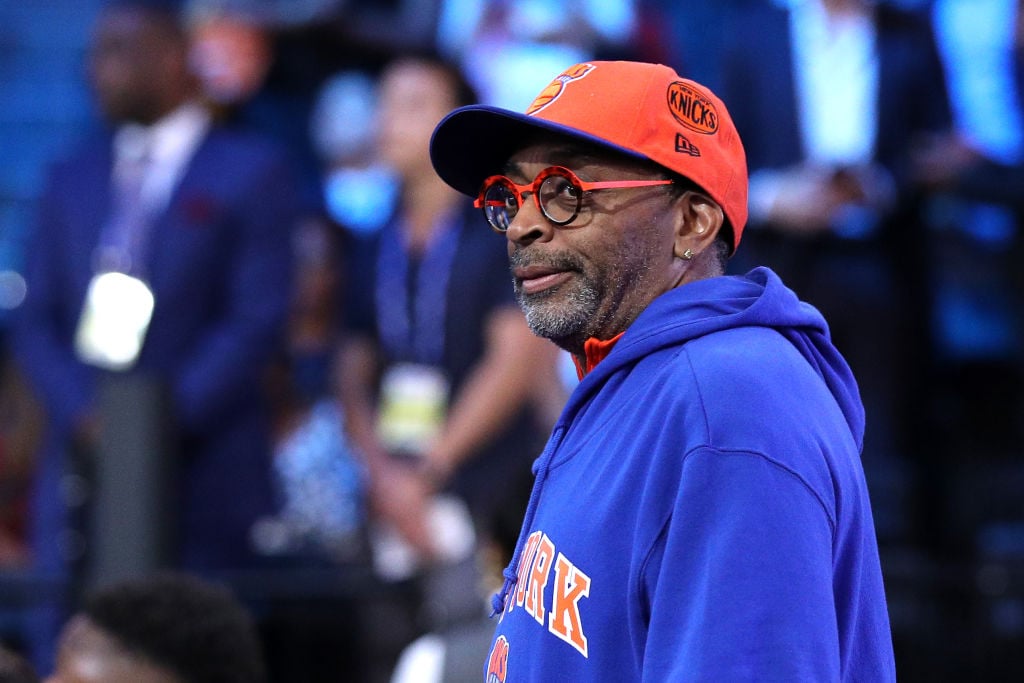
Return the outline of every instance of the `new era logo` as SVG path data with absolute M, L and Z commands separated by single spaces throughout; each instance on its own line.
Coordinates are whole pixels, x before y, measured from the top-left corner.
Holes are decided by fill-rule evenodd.
M 677 133 L 675 139 L 675 152 L 685 153 L 695 157 L 700 157 L 701 153 L 699 149 L 688 140 L 685 136 L 680 133 Z

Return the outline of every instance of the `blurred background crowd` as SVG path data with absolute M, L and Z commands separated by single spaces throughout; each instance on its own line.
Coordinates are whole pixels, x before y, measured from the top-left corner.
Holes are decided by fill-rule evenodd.
M 721 94 L 745 142 L 751 181 L 750 222 L 732 269 L 768 265 L 824 313 L 859 382 L 869 418 L 863 459 L 874 506 L 900 680 L 1020 680 L 1024 673 L 1024 246 L 1024 1 L 1011 0 L 581 0 L 40 0 L 0 4 L 0 640 L 49 674 L 61 631 L 91 591 L 168 567 L 226 586 L 252 616 L 271 681 L 477 681 L 490 632 L 485 602 L 510 554 L 530 485 L 530 467 L 576 378 L 565 356 L 527 331 L 512 297 L 501 238 L 432 172 L 426 146 L 436 122 L 457 105 L 480 102 L 523 110 L 556 73 L 589 59 L 633 59 L 665 63 Z

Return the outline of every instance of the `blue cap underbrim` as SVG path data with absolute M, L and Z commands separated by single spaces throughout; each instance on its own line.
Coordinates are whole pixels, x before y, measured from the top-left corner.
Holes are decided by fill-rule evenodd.
M 648 159 L 643 155 L 577 129 L 540 118 L 488 105 L 470 105 L 451 111 L 436 127 L 430 142 L 430 156 L 435 170 L 442 179 L 453 188 L 469 196 L 476 197 L 483 182 L 489 176 L 503 173 L 510 157 L 528 145 L 540 134 L 552 134 L 590 143 L 639 159 Z

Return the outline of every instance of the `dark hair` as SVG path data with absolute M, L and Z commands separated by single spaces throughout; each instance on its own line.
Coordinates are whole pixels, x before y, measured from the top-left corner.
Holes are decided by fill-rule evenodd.
M 39 683 L 40 679 L 26 659 L 16 652 L 4 646 L 0 646 L 0 683 Z
M 422 63 L 440 71 L 448 79 L 454 98 L 456 108 L 477 104 L 479 100 L 479 96 L 476 90 L 470 82 L 462 68 L 456 63 L 446 58 L 435 50 L 427 48 L 417 49 L 411 48 L 394 53 L 384 68 L 400 63 Z
M 142 578 L 126 580 L 109 586 L 89 596 L 81 609 L 81 614 L 115 640 L 130 653 L 168 670 L 186 683 L 257 683 L 267 680 L 263 655 L 254 624 L 249 614 L 226 588 L 189 575 L 174 573 L 163 573 Z
M 178 0 L 109 0 L 103 4 L 103 10 L 111 12 L 117 11 L 136 12 L 143 16 L 155 26 L 176 42 L 187 43 L 187 35 L 182 8 L 182 3 Z

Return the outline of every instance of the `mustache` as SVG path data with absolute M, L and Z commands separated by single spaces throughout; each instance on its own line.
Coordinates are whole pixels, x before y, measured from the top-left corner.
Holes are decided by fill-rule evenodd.
M 510 268 L 523 268 L 537 266 L 561 270 L 582 271 L 584 265 L 581 258 L 574 254 L 562 252 L 553 253 L 549 252 L 531 252 L 527 249 L 518 248 L 509 254 L 509 262 Z

